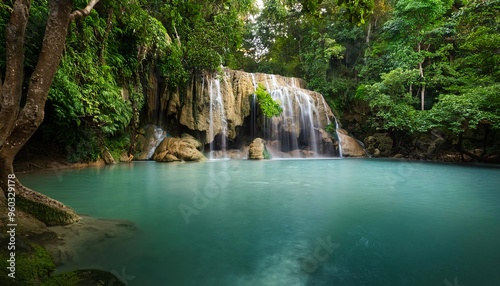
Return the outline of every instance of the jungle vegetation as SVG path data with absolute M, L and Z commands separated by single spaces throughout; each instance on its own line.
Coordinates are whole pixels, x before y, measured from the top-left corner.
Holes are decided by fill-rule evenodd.
M 44 106 L 43 123 L 32 122 L 23 144 L 35 133 L 36 139 L 65 150 L 70 161 L 92 161 L 97 159 L 104 147 L 119 151 L 130 149 L 132 131 L 138 128 L 150 76 L 156 76 L 165 81 L 169 88 L 182 88 L 193 76 L 202 71 L 219 71 L 222 66 L 253 72 L 264 72 L 304 78 L 308 83 L 308 87 L 321 93 L 340 116 L 352 112 L 353 106 L 367 106 L 366 125 L 355 135 L 362 137 L 371 132 L 386 132 L 409 143 L 412 138 L 438 129 L 446 134 L 459 150 L 482 148 L 482 157 L 499 151 L 500 105 L 500 27 L 500 0 L 354 0 L 222 0 L 214 1 L 192 0 L 100 0 L 67 0 L 66 4 L 74 10 L 86 12 L 66 19 L 60 16 L 53 21 L 67 21 L 67 31 L 46 99 L 40 106 Z M 44 38 L 55 2 L 51 0 L 18 1 L 6 0 L 0 3 L 0 78 L 3 92 L 1 109 L 2 131 L 0 146 L 4 150 L 9 136 L 18 131 L 7 130 L 7 115 L 9 111 L 9 60 L 19 57 L 16 69 L 20 80 L 14 105 L 34 109 L 30 102 L 30 87 L 42 56 Z M 9 24 L 18 4 L 28 7 L 21 53 L 9 55 Z M 480 138 L 475 141 L 463 138 Z

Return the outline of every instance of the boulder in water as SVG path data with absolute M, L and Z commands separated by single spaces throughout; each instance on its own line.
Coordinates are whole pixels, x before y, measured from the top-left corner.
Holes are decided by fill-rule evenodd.
M 250 143 L 248 154 L 248 159 L 260 160 L 261 159 L 266 159 L 269 157 L 265 155 L 267 154 L 266 149 L 265 142 L 263 139 L 259 138 L 255 138 L 251 144 Z
M 180 160 L 189 161 L 200 161 L 206 159 L 206 158 L 197 148 L 201 147 L 201 143 L 193 137 L 189 135 L 185 134 L 180 138 L 176 138 L 168 137 L 164 139 L 156 149 L 153 156 L 153 160 L 160 162 L 165 162 L 182 161 Z
M 348 157 L 363 157 L 366 155 L 365 151 L 363 147 L 357 140 L 350 136 L 349 136 L 347 131 L 341 128 L 337 128 L 337 135 L 338 135 L 342 150 L 342 155 Z

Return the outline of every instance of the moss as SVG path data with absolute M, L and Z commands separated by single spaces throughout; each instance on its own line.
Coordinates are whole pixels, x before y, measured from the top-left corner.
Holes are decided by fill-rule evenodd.
M 19 286 L 34 286 L 38 285 L 45 286 L 76 286 L 99 285 L 105 286 L 109 285 L 118 286 L 126 285 L 111 273 L 106 271 L 93 269 L 79 270 L 60 274 L 50 277 L 55 270 L 55 265 L 51 255 L 46 249 L 25 239 L 19 237 L 16 241 L 16 265 L 15 278 L 8 277 L 9 272 L 7 259 L 9 258 L 10 251 L 5 247 L 0 248 L 0 285 Z M 4 235 L 0 237 L 0 241 L 4 241 L 7 237 Z
M 37 202 L 18 196 L 16 202 L 19 208 L 32 215 L 49 226 L 54 225 L 65 225 L 74 222 L 76 216 L 77 215 L 67 211 L 61 210 L 51 207 L 39 202 Z
M 74 272 L 63 273 L 50 278 L 50 279 L 42 283 L 41 286 L 77 286 L 80 279 L 75 271 L 72 271 Z
M 17 279 L 18 279 L 34 283 L 37 281 L 49 276 L 55 269 L 55 265 L 53 260 L 50 254 L 47 250 L 40 246 L 35 244 L 31 244 L 32 250 L 33 248 L 33 253 L 24 253 L 20 254 L 16 269 Z
M 17 239 L 16 244 L 15 279 L 6 276 L 11 272 L 7 269 L 8 265 L 7 261 L 9 253 L 3 248 L 0 257 L 0 285 L 10 285 L 14 286 L 21 285 L 25 286 L 30 285 L 38 285 L 40 281 L 49 276 L 55 269 L 55 265 L 49 252 L 41 246 L 23 241 L 22 239 Z
M 111 273 L 106 271 L 94 269 L 86 269 L 84 270 L 78 270 L 70 272 L 57 275 L 48 280 L 41 284 L 41 286 L 76 286 L 99 285 L 106 286 L 110 285 L 117 286 L 122 286 L 127 285 L 118 279 Z
M 266 146 L 264 144 L 263 156 L 264 154 L 264 159 L 271 159 L 272 157 L 269 151 L 268 151 Z

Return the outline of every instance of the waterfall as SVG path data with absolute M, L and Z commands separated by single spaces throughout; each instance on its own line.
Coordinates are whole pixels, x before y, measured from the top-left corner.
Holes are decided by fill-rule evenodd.
M 154 128 L 153 132 L 148 131 L 149 136 L 148 140 L 148 144 L 146 147 L 147 155 L 146 160 L 151 160 L 153 156 L 156 149 L 167 135 L 166 131 L 165 131 L 161 128 L 157 127 L 153 125 L 150 125 L 149 129 L 153 129 Z M 148 127 L 145 128 L 148 129 Z
M 213 153 L 216 149 L 216 148 L 221 150 L 224 155 L 227 148 L 227 121 L 224 106 L 224 102 L 220 84 L 220 78 L 212 76 L 209 80 L 209 94 L 210 102 L 209 121 L 210 119 L 209 128 L 209 134 L 208 138 L 210 139 L 210 159 L 214 159 Z M 220 141 L 215 143 L 215 136 L 220 134 Z M 220 130 L 215 130 L 216 126 L 214 125 L 220 126 Z
M 335 116 L 334 118 L 335 122 L 335 130 L 337 137 L 338 143 L 339 157 L 343 158 L 342 146 L 341 135 L 339 133 L 338 128 L 339 130 L 339 125 L 338 121 Z
M 256 107 L 257 101 L 257 97 L 255 92 L 257 89 L 258 85 L 256 81 L 255 75 L 251 72 L 251 78 L 252 84 L 254 91 L 252 95 L 251 106 L 251 127 L 250 125 L 251 130 L 250 135 L 251 133 L 251 138 L 255 138 L 256 136 L 257 120 Z
M 275 75 L 266 75 L 265 80 L 265 87 L 273 99 L 279 103 L 283 110 L 282 114 L 276 117 L 264 119 L 264 129 L 265 139 L 279 146 L 272 146 L 279 149 L 282 152 L 288 152 L 303 149 L 307 149 L 312 152 L 311 156 L 317 156 L 319 140 L 317 129 L 321 127 L 320 115 L 314 98 L 306 91 L 300 88 L 295 78 L 280 84 Z M 326 111 L 326 104 L 322 98 L 323 103 Z M 325 113 L 328 122 L 330 121 L 326 112 Z

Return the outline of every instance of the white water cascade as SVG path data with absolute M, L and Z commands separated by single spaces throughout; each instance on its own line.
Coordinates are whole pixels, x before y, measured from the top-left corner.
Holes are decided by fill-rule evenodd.
M 210 159 L 214 159 L 214 154 L 213 154 L 216 149 L 222 151 L 223 157 L 227 149 L 227 120 L 225 112 L 223 96 L 221 91 L 220 80 L 217 76 L 208 76 L 207 79 L 209 86 L 210 110 L 209 115 L 210 119 L 209 132 L 208 138 L 211 138 L 210 145 L 210 151 L 209 155 Z M 221 129 L 215 130 L 214 123 L 217 119 L 219 124 L 216 125 L 221 127 L 219 128 Z M 219 135 L 220 140 L 216 141 L 216 136 Z
M 282 115 L 272 118 L 264 118 L 263 123 L 263 131 L 264 139 L 268 142 L 272 156 L 282 157 L 286 152 L 293 153 L 292 157 L 299 156 L 315 157 L 319 155 L 319 147 L 321 139 L 318 132 L 318 128 L 323 128 L 320 117 L 326 116 L 327 125 L 331 122 L 327 112 L 321 115 L 318 109 L 319 104 L 323 105 L 323 110 L 327 111 L 327 105 L 322 97 L 313 98 L 306 90 L 302 89 L 296 79 L 292 78 L 284 83 L 281 79 L 280 83 L 275 75 L 265 75 L 264 86 L 274 100 L 279 103 L 283 110 Z M 252 73 L 252 80 L 255 91 L 257 88 L 257 83 Z

